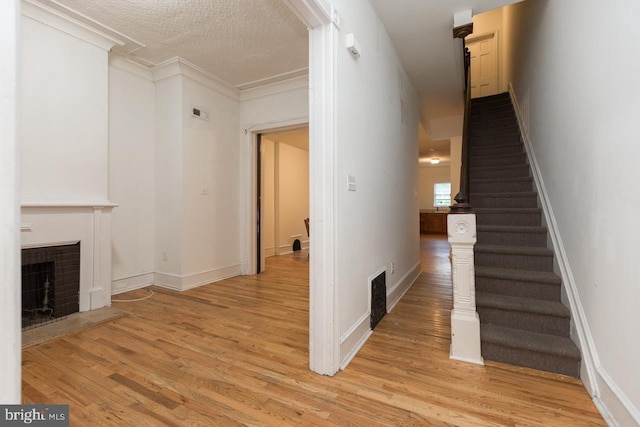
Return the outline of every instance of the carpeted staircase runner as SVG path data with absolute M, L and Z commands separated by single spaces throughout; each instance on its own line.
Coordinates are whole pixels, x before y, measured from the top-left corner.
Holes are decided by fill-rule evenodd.
M 486 359 L 578 377 L 581 357 L 578 349 L 569 337 L 570 329 L 570 311 L 560 302 L 561 290 L 561 278 L 553 272 L 553 250 L 547 248 L 547 229 L 542 224 L 542 216 L 514 111 L 508 93 L 472 100 L 470 110 L 470 171 L 469 198 L 477 217 L 477 243 L 475 248 L 476 301 L 481 323 L 482 356 Z

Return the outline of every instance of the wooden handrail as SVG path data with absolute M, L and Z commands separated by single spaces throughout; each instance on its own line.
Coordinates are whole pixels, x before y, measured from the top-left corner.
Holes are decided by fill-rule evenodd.
M 449 208 L 452 213 L 467 213 L 472 211 L 472 206 L 468 203 L 469 177 L 469 111 L 471 96 L 471 74 L 470 72 L 471 58 L 469 50 L 464 45 L 464 38 L 463 41 L 464 66 L 465 84 L 464 96 L 465 100 L 462 139 L 461 168 L 460 175 L 460 189 L 454 198 L 456 203 Z

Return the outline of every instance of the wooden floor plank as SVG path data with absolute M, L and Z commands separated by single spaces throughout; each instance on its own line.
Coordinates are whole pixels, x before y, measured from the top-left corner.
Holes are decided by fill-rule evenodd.
M 28 403 L 69 403 L 72 426 L 231 426 L 240 425 L 447 426 L 600 426 L 605 425 L 581 383 L 575 379 L 497 363 L 478 366 L 448 359 L 450 341 L 451 279 L 448 242 L 441 237 L 421 236 L 421 276 L 394 309 L 383 318 L 376 330 L 346 370 L 331 378 L 308 371 L 308 256 L 301 254 L 267 258 L 267 271 L 261 275 L 236 277 L 181 293 L 156 287 L 150 288 L 155 295 L 142 301 L 113 304 L 127 313 L 124 317 L 23 349 L 23 402 Z M 119 295 L 117 299 L 134 299 L 150 294 L 146 288 Z

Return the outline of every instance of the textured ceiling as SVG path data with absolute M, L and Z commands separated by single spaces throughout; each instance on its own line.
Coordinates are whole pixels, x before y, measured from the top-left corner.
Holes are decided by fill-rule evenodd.
M 306 73 L 308 65 L 308 33 L 306 27 L 281 0 L 50 0 L 58 3 L 132 39 L 139 43 L 127 44 L 124 49 L 131 58 L 147 65 L 155 65 L 177 56 L 185 59 L 233 86 L 241 88 L 262 80 L 276 77 L 285 78 Z
M 106 27 L 126 41 L 125 45 L 113 49 L 145 65 L 155 65 L 179 56 L 238 89 L 242 89 L 306 74 L 308 65 L 308 30 L 282 0 L 34 0 L 57 9 L 71 9 L 76 17 L 87 24 Z M 393 42 L 403 65 L 419 94 L 421 101 L 421 110 L 420 155 L 429 155 L 434 148 L 444 158 L 447 128 L 457 121 L 442 119 L 462 115 L 462 83 L 461 42 L 452 38 L 453 14 L 470 9 L 476 14 L 519 1 L 513 0 L 370 0 L 376 9 Z M 437 141 L 432 141 L 431 135 L 437 135 Z

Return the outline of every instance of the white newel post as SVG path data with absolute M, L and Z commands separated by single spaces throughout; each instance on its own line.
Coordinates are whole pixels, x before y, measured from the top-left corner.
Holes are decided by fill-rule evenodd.
M 448 239 L 452 249 L 453 309 L 451 315 L 451 331 L 452 341 L 450 349 L 450 358 L 457 360 L 478 364 L 484 364 L 481 354 L 479 317 L 476 311 L 475 294 L 474 261 L 473 248 L 476 242 L 476 221 L 475 214 L 448 214 Z

